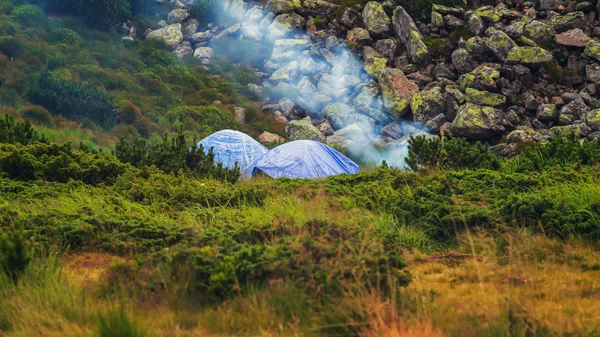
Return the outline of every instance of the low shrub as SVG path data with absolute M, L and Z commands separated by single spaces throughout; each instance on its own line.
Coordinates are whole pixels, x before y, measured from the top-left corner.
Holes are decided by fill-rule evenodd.
M 116 120 L 112 104 L 112 98 L 103 87 L 99 87 L 89 83 L 78 83 L 54 77 L 50 72 L 44 71 L 36 78 L 30 78 L 28 85 L 28 95 L 31 101 L 44 107 L 54 114 L 61 114 L 68 118 L 87 118 L 97 123 L 106 129 L 108 129 L 113 126 Z
M 12 11 L 11 16 L 14 20 L 20 24 L 25 27 L 30 27 L 40 25 L 46 25 L 48 20 L 44 12 L 39 6 L 35 5 L 28 5 L 30 4 L 17 7 Z
M 5 144 L 0 144 L 0 173 L 10 179 L 19 180 L 33 180 L 37 179 L 67 183 L 71 179 L 81 181 L 87 184 L 95 185 L 102 184 L 113 184 L 119 176 L 125 172 L 126 166 L 113 157 L 96 154 L 85 153 L 71 148 L 70 144 L 63 145 L 36 143 L 31 145 Z
M 14 231 L 9 234 L 4 234 L 0 236 L 0 271 L 4 272 L 15 284 L 17 283 L 20 275 L 29 264 L 32 258 L 29 249 L 23 236 L 20 231 Z
M 17 143 L 26 145 L 38 141 L 42 142 L 46 141 L 33 129 L 28 119 L 22 122 L 17 122 L 11 115 L 6 115 L 2 118 L 0 118 L 0 143 L 8 143 L 12 144 Z
M 489 145 L 479 142 L 471 145 L 464 139 L 451 139 L 444 141 L 438 137 L 416 136 L 409 139 L 409 154 L 405 161 L 413 171 L 426 168 L 454 170 L 461 169 L 498 169 L 500 166 L 500 161 L 489 149 Z
M 214 154 L 211 148 L 206 154 L 202 147 L 197 148 L 195 144 L 188 145 L 183 134 L 171 138 L 167 135 L 163 136 L 162 143 L 150 148 L 144 140 L 138 140 L 131 144 L 127 142 L 122 138 L 116 146 L 116 155 L 119 160 L 139 168 L 148 167 L 153 165 L 168 173 L 175 173 L 182 172 L 196 177 L 216 179 L 233 183 L 238 180 L 241 174 L 238 168 L 231 169 L 223 168 L 221 163 L 214 163 Z

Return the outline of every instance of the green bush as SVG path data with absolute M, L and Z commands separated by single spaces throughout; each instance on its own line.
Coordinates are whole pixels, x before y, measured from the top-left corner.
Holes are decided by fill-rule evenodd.
M 0 143 L 8 143 L 12 144 L 16 143 L 25 144 L 25 145 L 30 144 L 36 141 L 44 142 L 45 140 L 37 134 L 28 119 L 23 122 L 16 122 L 12 116 L 6 115 L 5 114 L 4 118 L 0 118 Z
M 17 283 L 20 275 L 25 269 L 31 261 L 31 254 L 21 232 L 19 231 L 14 231 L 9 234 L 4 234 L 0 236 L 0 270 L 6 274 L 15 284 Z
M 173 122 L 179 121 L 184 122 L 189 121 L 198 123 L 203 134 L 210 134 L 225 129 L 237 129 L 237 124 L 232 114 L 215 105 L 211 105 L 209 106 L 183 106 L 172 109 L 166 114 L 169 120 Z
M 23 5 L 14 9 L 11 14 L 12 18 L 23 26 L 30 27 L 40 25 L 46 25 L 48 20 L 45 14 L 39 6 L 33 5 Z
M 573 137 L 558 137 L 545 144 L 525 148 L 519 156 L 511 161 L 507 166 L 513 167 L 515 171 L 520 172 L 538 171 L 550 167 L 557 166 L 580 165 L 594 165 L 600 163 L 600 138 L 593 141 L 584 140 L 580 140 Z
M 403 271 L 405 265 L 397 250 L 386 251 L 380 242 L 371 240 L 365 242 L 359 233 L 322 222 L 312 221 L 298 227 L 292 224 L 285 224 L 280 227 L 247 232 L 231 230 L 218 233 L 206 233 L 206 237 L 211 239 L 203 247 L 176 250 L 168 261 L 173 270 L 173 276 L 189 275 L 190 291 L 199 293 L 201 299 L 221 299 L 245 290 L 248 286 L 266 285 L 270 281 L 284 279 L 295 283 L 301 288 L 309 289 L 316 295 L 321 293 L 336 294 L 347 284 L 363 284 L 385 290 L 389 276 L 399 287 L 409 284 L 410 276 Z
M 233 169 L 223 168 L 221 163 L 214 163 L 214 154 L 211 149 L 205 154 L 203 147 L 197 148 L 195 144 L 189 145 L 186 143 L 185 136 L 181 134 L 173 138 L 169 138 L 167 134 L 164 136 L 161 144 L 150 148 L 146 145 L 145 141 L 141 140 L 136 141 L 131 145 L 122 138 L 116 146 L 116 155 L 119 160 L 139 168 L 148 167 L 153 165 L 168 173 L 174 173 L 183 172 L 196 177 L 211 178 L 233 183 L 239 179 L 240 175 L 240 171 L 237 167 Z
M 116 120 L 111 97 L 104 88 L 93 85 L 89 83 L 78 83 L 54 77 L 50 72 L 44 70 L 36 79 L 30 78 L 28 85 L 28 95 L 32 103 L 41 105 L 54 114 L 60 114 L 70 118 L 87 118 L 97 123 L 101 126 L 107 129 L 113 126 Z
M 50 0 L 47 5 L 51 9 L 55 9 L 67 14 L 75 15 L 90 25 L 98 28 L 105 29 L 119 23 L 125 22 L 131 18 L 131 4 L 126 0 Z
M 71 179 L 81 181 L 87 184 L 96 185 L 103 183 L 112 184 L 125 172 L 126 166 L 113 157 L 73 150 L 69 144 L 64 145 L 36 143 L 31 145 L 22 145 L 0 144 L 0 173 L 10 179 L 19 180 L 32 180 L 39 179 L 66 183 Z
M 25 45 L 20 37 L 5 36 L 0 38 L 0 53 L 1 53 L 9 57 L 14 58 L 21 56 L 25 50 Z
M 76 32 L 71 29 L 67 28 L 60 28 L 58 29 L 54 29 L 50 34 L 50 41 L 57 43 L 63 43 L 69 45 L 76 45 L 80 42 L 81 38 Z
M 406 161 L 410 168 L 415 171 L 421 169 L 426 168 L 454 170 L 465 169 L 498 169 L 500 166 L 500 161 L 489 149 L 489 145 L 479 142 L 471 145 L 464 139 L 451 139 L 444 141 L 437 137 L 417 136 L 409 139 L 409 154 Z

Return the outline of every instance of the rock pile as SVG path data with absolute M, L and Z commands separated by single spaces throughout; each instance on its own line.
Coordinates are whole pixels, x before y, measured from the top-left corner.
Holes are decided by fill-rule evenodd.
M 509 155 L 520 141 L 541 141 L 572 132 L 581 137 L 594 138 L 600 136 L 600 87 L 600 43 L 595 39 L 600 36 L 599 11 L 591 1 L 535 0 L 501 0 L 497 6 L 478 6 L 472 10 L 435 5 L 427 22 L 415 22 L 405 10 L 391 1 L 373 1 L 341 10 L 337 5 L 323 0 L 270 0 L 264 6 L 257 2 L 237 0 L 221 1 L 222 13 L 235 20 L 223 27 L 190 19 L 185 4 L 176 7 L 169 15 L 164 27 L 148 34 L 148 38 L 161 38 L 179 56 L 196 56 L 209 65 L 214 52 L 211 46 L 215 41 L 229 39 L 233 42 L 251 39 L 269 46 L 270 52 L 265 56 L 262 69 L 265 81 L 261 86 L 253 85 L 252 92 L 262 92 L 266 87 L 281 100 L 264 106 L 263 112 L 271 114 L 287 125 L 289 139 L 313 139 L 344 147 L 372 145 L 396 148 L 405 144 L 407 136 L 425 132 L 493 142 L 496 152 Z

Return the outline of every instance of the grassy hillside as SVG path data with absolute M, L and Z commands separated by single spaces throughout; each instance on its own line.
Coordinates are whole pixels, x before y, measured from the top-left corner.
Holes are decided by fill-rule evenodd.
M 508 160 L 496 158 L 485 144 L 470 144 L 461 139 L 411 139 L 408 173 L 385 166 L 363 169 L 362 174 L 317 180 L 265 179 L 239 180 L 239 172 L 212 165 L 212 155 L 188 150 L 194 139 L 223 128 L 237 128 L 254 135 L 265 130 L 282 133 L 273 120 L 263 115 L 246 85 L 258 82 L 252 73 L 219 59 L 207 71 L 193 60 L 179 60 L 154 42 L 124 41 L 116 30 L 103 27 L 116 17 L 131 16 L 141 31 L 151 24 L 144 10 L 144 1 L 106 1 L 122 7 L 101 18 L 90 17 L 85 8 L 69 8 L 70 1 L 59 1 L 42 11 L 41 7 L 0 0 L 0 336 L 489 336 L 600 336 L 600 245 L 600 139 L 591 143 L 558 138 L 543 146 L 522 146 L 519 157 Z M 231 112 L 236 105 L 247 108 L 246 125 L 237 125 Z M 409 9 L 430 8 L 430 1 L 405 2 Z
M 36 5 L 18 5 L 5 0 L 0 5 L 0 95 L 0 112 L 31 120 L 37 130 L 53 141 L 83 143 L 92 148 L 110 150 L 120 137 L 150 139 L 151 144 L 158 143 L 165 132 L 183 131 L 190 139 L 199 138 L 223 128 L 240 129 L 254 135 L 266 130 L 281 133 L 282 129 L 268 117 L 260 114 L 259 105 L 252 102 L 256 98 L 247 90 L 247 84 L 258 82 L 252 71 L 239 68 L 226 60 L 218 60 L 208 72 L 193 59 L 181 60 L 154 41 L 123 41 L 116 28 L 109 30 L 95 30 L 78 19 L 65 16 L 48 16 Z M 248 125 L 237 125 L 232 115 L 234 106 L 246 107 Z M 135 18 L 133 22 L 141 33 L 147 27 L 153 27 L 154 21 L 142 15 Z M 90 95 L 95 95 L 96 106 L 88 106 Z
M 182 159 L 172 158 L 169 165 L 136 168 L 114 157 L 37 141 L 39 137 L 28 131 L 27 124 L 8 124 L 0 151 L 0 180 L 1 266 L 5 272 L 0 285 L 0 332 L 8 336 L 220 336 L 227 335 L 486 336 L 598 336 L 600 254 L 597 241 L 600 236 L 599 177 L 600 143 L 558 139 L 547 145 L 525 149 L 519 158 L 506 161 L 495 160 L 484 145 L 470 146 L 458 140 L 442 142 L 419 138 L 413 140 L 410 164 L 418 171 L 409 173 L 382 167 L 353 176 L 338 176 L 323 180 L 256 180 L 230 183 L 221 174 L 206 180 L 207 170 L 180 170 L 170 174 L 162 171 Z

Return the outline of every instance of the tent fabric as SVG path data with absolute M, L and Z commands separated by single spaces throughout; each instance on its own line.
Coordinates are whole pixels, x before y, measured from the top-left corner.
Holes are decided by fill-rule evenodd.
M 211 147 L 215 156 L 215 162 L 220 163 L 226 168 L 234 168 L 237 163 L 242 173 L 253 163 L 262 157 L 268 152 L 267 148 L 249 136 L 241 132 L 232 130 L 222 130 L 207 137 L 198 142 L 198 147 L 202 145 L 206 154 Z
M 339 152 L 324 144 L 315 141 L 305 140 L 300 140 L 283 144 L 273 149 L 268 153 L 247 169 L 246 174 L 254 175 L 261 171 L 272 178 L 323 178 L 334 175 L 343 174 L 356 174 L 360 170 L 357 164 Z

